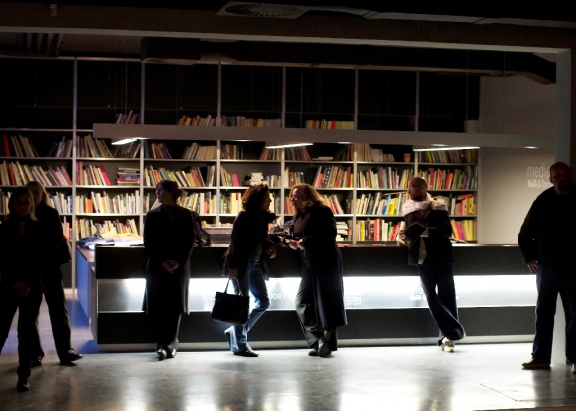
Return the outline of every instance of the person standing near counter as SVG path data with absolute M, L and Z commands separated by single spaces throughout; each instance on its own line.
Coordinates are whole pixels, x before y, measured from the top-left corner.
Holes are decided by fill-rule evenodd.
M 275 220 L 275 214 L 269 211 L 271 200 L 268 184 L 259 184 L 248 187 L 242 197 L 242 206 L 243 210 L 239 212 L 234 221 L 228 253 L 228 275 L 237 281 L 233 281 L 234 288 L 236 295 L 240 292 L 246 296 L 250 292 L 254 298 L 254 304 L 249 316 L 248 324 L 233 326 L 224 331 L 225 337 L 229 344 L 229 349 L 236 355 L 246 357 L 256 357 L 260 355 L 253 351 L 248 342 L 248 333 L 268 308 L 270 304 L 266 283 L 268 269 L 266 263 L 267 258 L 276 258 L 276 248 L 268 236 L 268 225 Z
M 46 226 L 37 220 L 34 211 L 34 203 L 32 195 L 26 187 L 18 187 L 13 190 L 8 202 L 9 213 L 5 221 L 0 226 L 0 353 L 4 346 L 14 317 L 18 309 L 18 355 L 19 359 L 17 388 L 19 392 L 29 391 L 30 364 L 33 358 L 34 342 L 37 338 L 37 330 L 36 325 L 42 299 L 42 277 L 49 264 L 50 252 L 50 237 Z
M 454 256 L 451 242 L 452 228 L 447 208 L 445 204 L 432 199 L 428 191 L 428 185 L 425 179 L 418 177 L 413 177 L 408 184 L 408 200 L 404 203 L 402 211 L 406 228 L 399 231 L 400 238 L 410 244 L 408 255 L 408 263 L 417 267 L 422 286 L 426 297 L 430 312 L 440 331 L 439 347 L 446 352 L 455 352 L 455 341 L 465 338 L 465 330 L 459 321 L 453 272 Z
M 148 211 L 145 221 L 144 230 L 144 245 L 148 259 L 146 269 L 146 283 L 144 309 L 151 318 L 157 342 L 157 356 L 160 361 L 169 358 L 173 358 L 177 353 L 179 328 L 182 313 L 188 313 L 188 298 L 190 274 L 190 261 L 195 240 L 195 230 L 192 212 L 176 203 L 182 193 L 175 181 L 163 180 L 156 185 L 156 194 L 160 206 Z
M 521 366 L 526 369 L 549 369 L 551 360 L 554 322 L 558 294 L 560 294 L 566 320 L 565 335 L 565 350 L 566 360 L 571 364 L 571 373 L 576 373 L 576 275 L 573 258 L 576 247 L 576 188 L 572 182 L 571 169 L 567 164 L 558 161 L 549 168 L 549 179 L 553 186 L 545 190 L 535 199 L 528 212 L 518 234 L 518 242 L 523 259 L 531 273 L 536 275 L 537 296 L 535 315 L 535 334 L 532 351 L 532 358 Z
M 48 195 L 43 185 L 37 181 L 31 181 L 25 185 L 30 191 L 34 200 L 36 218 L 47 227 L 50 236 L 51 252 L 49 265 L 42 278 L 43 292 L 48 306 L 52 332 L 56 350 L 62 365 L 70 365 L 75 361 L 84 358 L 71 347 L 71 330 L 64 289 L 60 255 L 59 247 L 68 247 L 63 243 L 64 235 L 62 225 L 58 211 L 50 205 Z M 34 355 L 32 361 L 32 366 L 40 366 L 44 355 L 37 327 Z
M 295 239 L 290 240 L 290 247 L 300 250 L 302 262 L 302 277 L 296 297 L 296 311 L 308 346 L 312 349 L 309 353 L 310 356 L 326 357 L 338 349 L 337 338 L 337 328 L 347 324 L 347 319 L 344 302 L 343 279 L 343 266 L 341 254 L 336 242 L 337 231 L 335 218 L 330 208 L 324 204 L 324 200 L 310 184 L 300 184 L 292 187 L 290 199 L 296 212 L 293 218 L 292 233 Z

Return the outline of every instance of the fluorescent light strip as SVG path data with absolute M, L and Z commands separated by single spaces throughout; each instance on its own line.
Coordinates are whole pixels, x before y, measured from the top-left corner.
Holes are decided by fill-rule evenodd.
M 296 147 L 313 145 L 313 143 L 287 143 L 287 144 L 267 145 L 266 144 L 266 148 L 270 149 L 287 148 Z
M 111 145 L 122 145 L 137 141 L 140 138 L 136 138 L 126 138 L 114 141 L 114 139 L 111 143 Z
M 477 149 L 479 149 L 479 147 L 469 146 L 471 147 L 447 147 L 431 148 L 413 149 L 414 152 L 433 151 L 441 151 L 458 150 Z

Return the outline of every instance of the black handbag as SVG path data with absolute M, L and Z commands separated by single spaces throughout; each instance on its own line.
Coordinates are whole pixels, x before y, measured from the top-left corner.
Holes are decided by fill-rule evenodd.
M 70 262 L 72 260 L 70 248 L 67 238 L 63 235 L 60 241 L 56 246 L 54 257 L 55 264 L 60 265 Z
M 214 306 L 211 313 L 211 316 L 213 320 L 231 325 L 244 325 L 248 322 L 249 316 L 249 296 L 245 296 L 241 294 L 228 294 L 227 291 L 231 278 L 228 278 L 227 284 L 224 292 L 216 292 Z

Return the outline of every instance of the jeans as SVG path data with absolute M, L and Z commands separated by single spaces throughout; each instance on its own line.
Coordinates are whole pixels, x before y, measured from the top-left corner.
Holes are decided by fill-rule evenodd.
M 423 264 L 417 266 L 422 286 L 428 302 L 429 310 L 439 329 L 440 333 L 440 337 L 439 344 L 441 344 L 442 338 L 445 337 L 451 340 L 459 340 L 463 338 L 465 334 L 463 326 L 459 323 L 453 272 L 453 264 L 446 264 L 430 262 L 426 259 Z
M 248 343 L 248 334 L 251 329 L 264 313 L 270 306 L 270 302 L 263 271 L 261 266 L 260 261 L 250 259 L 243 277 L 233 282 L 234 290 L 237 295 L 241 289 L 242 295 L 248 295 L 248 291 L 254 296 L 254 304 L 249 316 L 248 324 L 241 326 L 232 326 L 226 330 L 230 337 L 231 351 L 235 353 L 251 349 Z
M 535 335 L 533 346 L 532 358 L 545 363 L 550 363 L 551 359 L 552 346 L 554 322 L 554 318 L 556 311 L 557 296 L 560 295 L 565 315 L 566 326 L 565 330 L 566 340 L 566 358 L 571 364 L 576 363 L 576 279 L 574 274 L 570 272 L 554 270 L 544 265 L 540 265 L 536 274 L 536 282 L 538 295 L 536 305 Z

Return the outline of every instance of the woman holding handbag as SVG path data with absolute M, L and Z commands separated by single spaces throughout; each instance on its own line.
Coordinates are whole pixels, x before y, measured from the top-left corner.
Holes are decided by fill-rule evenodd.
M 36 218 L 47 227 L 50 237 L 50 262 L 42 277 L 43 292 L 48 308 L 54 342 L 58 356 L 62 365 L 69 365 L 73 362 L 82 359 L 82 355 L 76 352 L 71 346 L 71 330 L 64 289 L 61 265 L 70 261 L 70 253 L 58 211 L 51 206 L 45 187 L 39 181 L 31 181 L 25 185 L 33 195 Z M 33 345 L 33 351 L 32 366 L 40 366 L 44 355 L 37 326 L 36 338 Z
M 254 296 L 254 307 L 250 313 L 248 322 L 244 325 L 232 326 L 224 331 L 225 337 L 229 344 L 229 349 L 236 355 L 246 357 L 256 357 L 260 355 L 253 351 L 248 343 L 248 334 L 251 329 L 269 307 L 270 303 L 266 283 L 268 269 L 266 262 L 267 258 L 276 258 L 276 248 L 268 236 L 268 225 L 275 220 L 275 214 L 269 211 L 271 200 L 268 184 L 251 185 L 242 196 L 242 209 L 234 220 L 231 237 L 231 241 L 228 251 L 228 275 L 237 281 L 233 281 L 235 293 L 247 296 L 249 291 Z

